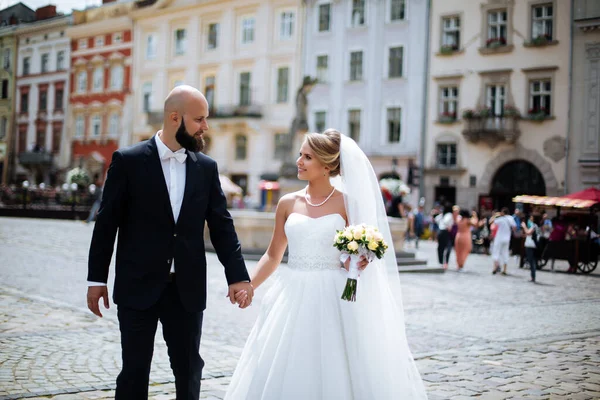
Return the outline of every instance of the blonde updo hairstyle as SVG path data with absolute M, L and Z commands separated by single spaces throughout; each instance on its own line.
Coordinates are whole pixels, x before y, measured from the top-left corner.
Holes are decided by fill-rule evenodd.
M 329 168 L 329 173 L 330 177 L 334 177 L 340 175 L 340 153 L 341 133 L 334 129 L 328 129 L 321 133 L 309 133 L 305 135 L 305 140 L 306 142 L 314 153 L 314 155 L 324 166 Z

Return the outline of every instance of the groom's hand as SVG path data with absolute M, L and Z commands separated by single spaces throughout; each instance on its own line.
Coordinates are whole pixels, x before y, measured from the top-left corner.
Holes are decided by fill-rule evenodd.
M 239 282 L 229 286 L 229 291 L 228 296 L 232 304 L 238 303 L 240 308 L 246 308 L 251 304 L 254 293 L 254 289 L 250 282 Z
M 100 312 L 99 303 L 100 298 L 103 298 L 104 302 L 104 307 L 109 310 L 109 301 L 108 290 L 107 286 L 88 286 L 87 300 L 87 304 L 90 311 L 97 316 L 102 317 L 102 313 Z

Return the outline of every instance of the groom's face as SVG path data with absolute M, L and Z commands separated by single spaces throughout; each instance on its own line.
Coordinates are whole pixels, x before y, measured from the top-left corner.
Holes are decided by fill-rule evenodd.
M 190 125 L 194 129 L 191 134 L 186 127 L 185 121 L 185 115 L 182 116 L 180 125 L 176 133 L 175 137 L 177 141 L 182 147 L 191 152 L 195 152 L 204 151 L 205 143 L 203 136 L 204 132 L 209 128 L 204 117 L 196 118 Z

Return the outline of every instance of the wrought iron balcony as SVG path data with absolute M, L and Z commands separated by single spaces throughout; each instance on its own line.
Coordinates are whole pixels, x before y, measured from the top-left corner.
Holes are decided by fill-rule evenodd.
M 515 143 L 520 135 L 518 127 L 518 117 L 514 116 L 488 116 L 484 117 L 478 116 L 474 116 L 465 120 L 465 128 L 462 133 L 465 138 L 472 143 L 476 143 L 481 141 L 487 143 L 490 147 L 494 147 L 500 142 L 504 141 L 508 143 Z
M 28 152 L 23 152 L 19 154 L 19 160 L 20 164 L 25 165 L 51 165 L 53 161 L 53 154 L 48 152 L 38 152 L 30 151 Z
M 241 117 L 252 118 L 262 118 L 263 114 L 262 106 L 254 104 L 246 106 L 232 105 L 221 105 L 210 109 L 210 119 L 219 118 L 237 118 Z M 163 121 L 163 111 L 147 111 L 147 125 L 162 125 Z

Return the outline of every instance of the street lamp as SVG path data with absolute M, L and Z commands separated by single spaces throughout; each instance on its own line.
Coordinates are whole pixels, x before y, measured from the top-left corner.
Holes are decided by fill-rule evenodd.
M 29 185 L 29 181 L 26 180 L 22 182 L 23 195 L 22 193 L 23 199 L 23 209 L 26 209 L 27 207 L 27 197 Z
M 72 207 L 73 219 L 77 219 L 76 216 L 75 206 L 76 202 L 76 196 L 78 187 L 77 183 L 74 182 L 70 184 L 70 188 L 72 197 Z

